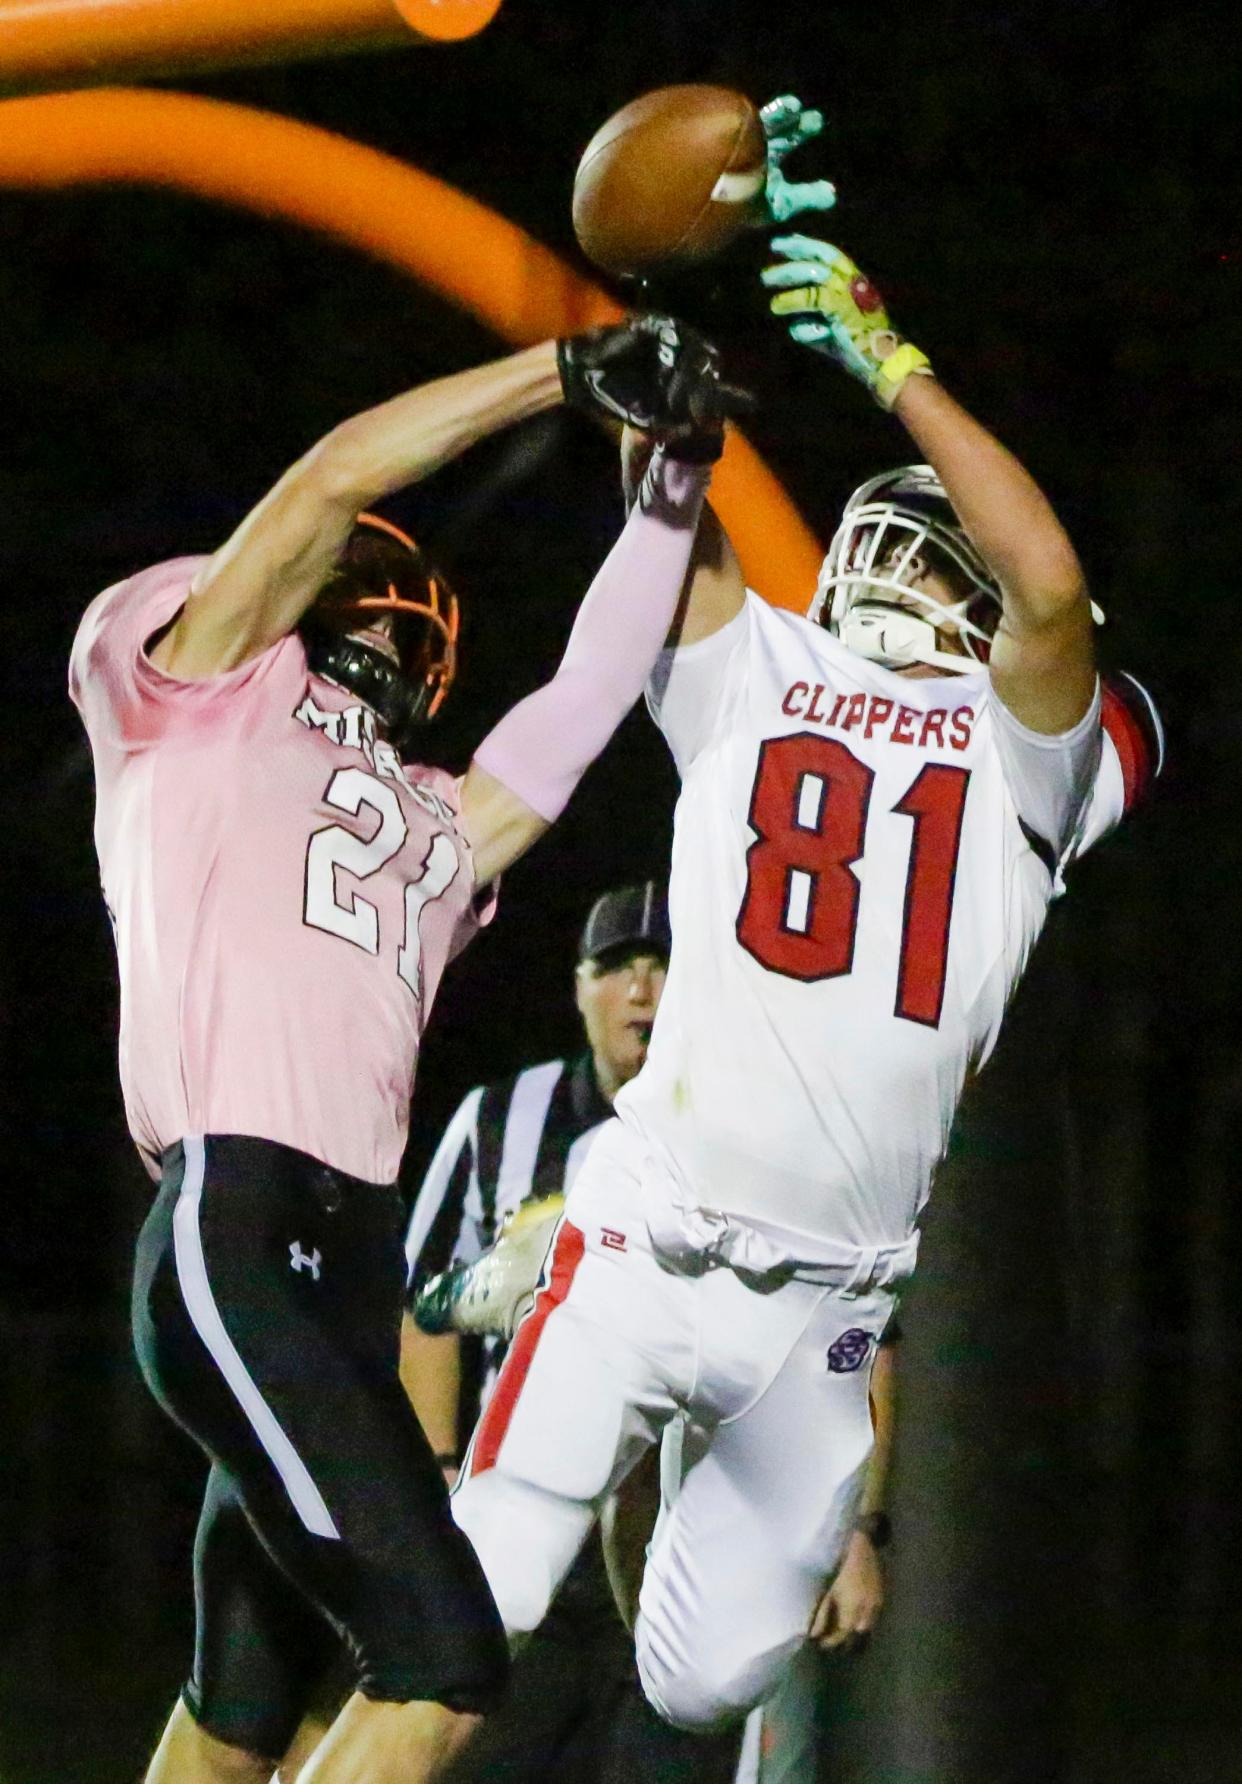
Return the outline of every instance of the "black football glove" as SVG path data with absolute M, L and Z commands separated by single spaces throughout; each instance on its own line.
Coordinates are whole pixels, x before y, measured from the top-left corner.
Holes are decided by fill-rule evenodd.
M 567 404 L 593 415 L 606 414 L 642 431 L 659 434 L 679 456 L 718 457 L 724 419 L 752 408 L 748 395 L 720 381 L 718 350 L 696 331 L 665 315 L 644 314 L 615 325 L 558 341 L 557 353 L 563 393 Z
M 720 457 L 724 443 L 724 424 L 727 419 L 752 412 L 755 404 L 749 392 L 721 380 L 718 349 L 697 331 L 674 322 L 681 343 L 671 372 L 666 400 L 671 424 L 661 433 L 667 454 L 689 462 L 711 463 Z

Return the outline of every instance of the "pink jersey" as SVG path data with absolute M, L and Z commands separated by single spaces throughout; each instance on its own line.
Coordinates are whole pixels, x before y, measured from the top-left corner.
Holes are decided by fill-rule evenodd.
M 282 1141 L 367 1181 L 392 1182 L 398 1173 L 420 1040 L 444 967 L 477 928 L 471 851 L 460 826 L 457 784 L 442 770 L 401 766 L 393 748 L 377 737 L 372 712 L 311 672 L 296 632 L 236 669 L 195 683 L 172 678 L 151 663 L 144 646 L 179 610 L 202 559 L 187 558 L 156 566 L 102 593 L 84 615 L 71 657 L 70 690 L 91 739 L 97 786 L 95 839 L 118 951 L 121 987 L 120 1072 L 130 1130 L 153 1175 L 162 1150 L 188 1133 L 238 1133 Z

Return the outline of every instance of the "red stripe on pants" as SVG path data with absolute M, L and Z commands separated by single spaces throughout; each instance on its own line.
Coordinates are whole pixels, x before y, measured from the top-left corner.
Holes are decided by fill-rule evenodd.
M 471 1451 L 470 1476 L 477 1475 L 494 1465 L 549 1314 L 565 1300 L 586 1247 L 582 1231 L 565 1221 L 556 1242 L 547 1286 L 539 1294 L 532 1310 L 520 1324 L 481 1422 Z

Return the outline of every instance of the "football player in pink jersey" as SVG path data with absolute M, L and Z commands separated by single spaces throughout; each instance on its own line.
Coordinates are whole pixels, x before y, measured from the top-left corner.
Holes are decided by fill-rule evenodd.
M 687 1729 L 721 1727 L 770 1697 L 807 1642 L 832 1639 L 839 1615 L 830 1584 L 855 1530 L 868 1531 L 863 1490 L 874 1439 L 867 1395 L 878 1347 L 917 1255 L 918 1221 L 966 1079 L 986 1061 L 1068 860 L 1116 822 L 1159 759 L 1159 725 L 1136 683 L 1102 694 L 1094 663 L 1092 607 L 1073 545 L 1029 473 L 937 381 L 924 354 L 895 333 L 876 290 L 838 249 L 799 235 L 774 242 L 784 261 L 763 274 L 796 340 L 845 367 L 900 422 L 926 462 L 875 478 L 854 496 L 832 543 L 808 619 L 775 609 L 748 592 L 728 540 L 710 513 L 700 529 L 690 590 L 647 692 L 681 773 L 669 897 L 674 946 L 644 1069 L 624 1088 L 572 1187 L 534 1307 L 519 1328 L 465 1460 L 452 1510 L 477 1552 L 511 1634 L 534 1628 L 603 1503 L 675 1417 L 686 1422 L 680 1488 L 669 1495 L 647 1557 L 635 1637 L 645 1692 L 664 1718 Z
M 298 1723 L 328 1628 L 348 1643 L 358 1686 L 305 1772 L 317 1784 L 361 1778 L 413 1784 L 498 1695 L 508 1667 L 503 1629 L 472 1549 L 450 1518 L 442 1477 L 397 1379 L 404 1220 L 396 1183 L 419 1044 L 444 967 L 488 916 L 486 890 L 548 827 L 641 689 L 673 619 L 728 398 L 711 347 L 667 319 L 648 317 L 437 380 L 341 424 L 291 468 L 214 556 L 162 563 L 102 593 L 84 616 L 73 650 L 69 684 L 90 736 L 97 782 L 95 835 L 121 976 L 120 1070 L 130 1131 L 160 1189 L 139 1243 L 133 1302 L 136 1349 L 152 1391 L 212 1463 L 195 1556 L 198 1631 L 193 1672 L 147 1774 L 152 1784 L 266 1780 Z M 558 673 L 494 727 L 462 781 L 406 761 L 419 719 L 446 685 L 456 631 L 452 603 L 392 529 L 358 514 L 492 433 L 565 399 L 652 430 L 659 440 L 636 507 L 580 608 Z

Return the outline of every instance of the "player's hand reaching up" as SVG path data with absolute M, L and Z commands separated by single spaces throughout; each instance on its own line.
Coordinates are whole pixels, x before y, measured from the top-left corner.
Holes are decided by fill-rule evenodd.
M 748 411 L 753 405 L 748 395 L 721 380 L 718 351 L 703 335 L 666 315 L 647 314 L 558 342 L 558 360 L 564 397 L 570 405 L 591 414 L 609 416 L 639 430 L 660 436 L 678 456 L 709 460 L 719 455 L 723 441 L 723 422 L 730 416 Z
M 855 1651 L 864 1646 L 875 1626 L 884 1602 L 884 1580 L 882 1564 L 875 1548 L 866 1535 L 857 1531 L 852 1534 L 839 1571 L 821 1599 L 809 1629 L 809 1637 L 824 1651 Z
M 836 204 L 836 191 L 833 183 L 825 179 L 791 183 L 782 170 L 782 163 L 791 152 L 820 134 L 824 126 L 823 113 L 805 107 L 794 95 L 782 95 L 770 101 L 760 109 L 759 115 L 767 142 L 767 171 L 764 198 L 767 214 L 760 222 L 786 223 L 794 216 L 807 210 L 826 211 Z
M 930 373 L 928 358 L 894 329 L 879 291 L 845 253 L 828 243 L 796 234 L 772 239 L 772 249 L 784 257 L 784 263 L 768 266 L 760 275 L 765 286 L 776 291 L 769 307 L 774 315 L 794 318 L 788 329 L 792 339 L 830 357 L 865 385 L 882 407 L 890 410 L 907 378 L 914 373 Z

